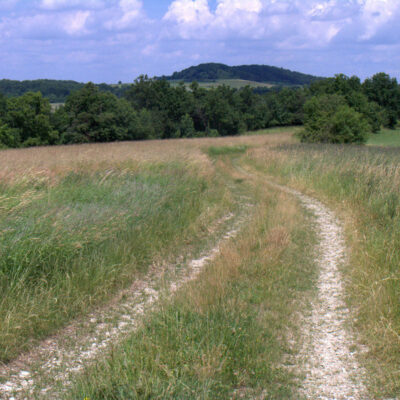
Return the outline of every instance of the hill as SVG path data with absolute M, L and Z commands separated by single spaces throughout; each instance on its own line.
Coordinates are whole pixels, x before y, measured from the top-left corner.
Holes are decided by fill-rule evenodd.
M 230 66 L 224 64 L 212 63 L 207 63 L 190 67 L 179 72 L 174 72 L 171 76 L 163 77 L 169 80 L 190 82 L 195 81 L 202 82 L 220 80 L 227 80 L 238 79 L 248 81 L 276 84 L 291 85 L 307 85 L 321 78 L 281 68 L 264 65 L 252 65 Z

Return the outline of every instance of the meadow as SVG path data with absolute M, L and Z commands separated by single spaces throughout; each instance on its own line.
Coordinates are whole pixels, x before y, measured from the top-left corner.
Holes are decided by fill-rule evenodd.
M 396 147 L 400 146 L 400 129 L 385 129 L 380 132 L 376 134 L 370 136 L 367 142 L 368 145 L 375 146 Z
M 258 82 L 240 79 L 217 79 L 212 81 L 205 81 L 199 82 L 199 86 L 206 89 L 214 88 L 220 86 L 225 85 L 235 89 L 240 89 L 248 86 L 252 88 L 264 88 L 268 89 L 277 85 L 270 83 Z M 170 81 L 172 86 L 177 86 L 182 81 Z M 190 87 L 190 83 L 185 83 L 188 89 Z
M 352 326 L 359 344 L 366 347 L 357 360 L 367 372 L 366 382 L 371 398 L 392 398 L 400 394 L 400 314 L 398 305 L 400 270 L 400 156 L 397 149 L 383 146 L 387 132 L 373 137 L 379 146 L 301 145 L 293 135 L 297 128 L 280 129 L 238 137 L 189 139 L 50 147 L 2 151 L 0 159 L 0 211 L 1 251 L 0 358 L 5 362 L 34 347 L 39 341 L 100 305 L 104 306 L 120 291 L 145 274 L 149 267 L 200 253 L 212 236 L 210 226 L 229 212 L 236 216 L 245 205 L 249 209 L 237 238 L 224 244 L 217 258 L 207 265 L 198 278 L 179 289 L 172 298 L 161 299 L 159 305 L 145 316 L 137 329 L 73 380 L 75 384 L 62 395 L 67 399 L 186 398 L 210 399 L 223 398 L 298 398 L 303 375 L 292 366 L 300 346 L 301 315 L 309 311 L 316 289 L 315 234 L 311 217 L 294 197 L 266 184 L 267 179 L 285 185 L 317 198 L 334 210 L 344 225 L 349 258 L 343 271 L 347 303 L 352 313 Z

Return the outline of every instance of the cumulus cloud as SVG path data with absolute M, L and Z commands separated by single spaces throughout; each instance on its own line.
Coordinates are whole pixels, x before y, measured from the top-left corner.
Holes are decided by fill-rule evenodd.
M 143 5 L 142 1 L 138 0 L 120 0 L 118 5 L 119 9 L 115 14 L 115 16 L 106 21 L 105 26 L 107 29 L 111 30 L 115 29 L 116 30 L 129 28 L 134 21 L 140 17 L 144 17 L 143 9 Z
M 365 0 L 362 11 L 362 20 L 364 23 L 365 28 L 364 32 L 361 36 L 361 39 L 370 39 L 378 32 L 380 28 L 384 26 L 392 20 L 393 20 L 396 15 L 399 15 L 400 9 L 400 5 L 398 1 L 382 0 Z M 394 21 L 392 22 L 396 23 L 399 21 Z
M 78 11 L 78 12 L 67 15 L 63 17 L 64 23 L 63 25 L 65 30 L 69 35 L 73 35 L 78 34 L 85 32 L 85 29 L 86 23 L 90 15 L 90 11 Z
M 90 16 L 90 11 L 69 11 L 71 12 L 53 14 L 50 20 L 48 15 L 44 14 L 38 14 L 30 16 L 23 16 L 16 18 L 3 18 L 0 24 L 0 33 L 4 36 L 9 38 L 32 39 L 38 40 L 60 38 L 64 36 L 74 36 L 84 34 L 88 32 L 86 26 L 87 21 Z
M 104 1 L 100 0 L 41 0 L 40 4 L 40 8 L 48 10 L 61 10 L 74 8 L 85 9 L 94 9 L 104 7 Z
M 400 2 L 393 0 L 263 0 L 217 0 L 217 7 L 211 12 L 208 0 L 173 0 L 164 19 L 174 24 L 175 32 L 182 37 L 188 39 L 197 37 L 208 38 L 221 38 L 235 36 L 262 39 L 274 38 L 279 40 L 279 45 L 293 43 L 311 47 L 327 45 L 342 31 L 346 31 L 346 27 L 353 26 L 352 32 L 358 32 L 357 39 L 366 40 L 371 38 L 378 33 L 381 28 L 399 14 Z
M 398 44 L 400 40 L 400 30 L 396 26 L 400 13 L 400 0 L 148 0 L 0 0 L 0 57 L 9 61 L 2 63 L 2 70 L 12 74 L 26 66 L 27 79 L 35 68 L 38 73 L 44 73 L 40 63 L 55 64 L 54 71 L 68 71 L 74 68 L 78 76 L 81 72 L 80 64 L 88 69 L 88 79 L 95 79 L 94 70 L 105 76 L 115 76 L 114 69 L 134 78 L 136 73 L 168 73 L 194 62 L 216 61 L 234 64 L 245 63 L 265 63 L 325 75 L 322 71 L 345 72 L 344 61 L 352 72 L 362 74 L 362 67 L 366 70 L 374 65 L 384 65 L 380 70 L 395 71 L 399 70 Z M 389 63 L 393 64 L 391 68 L 384 66 Z
M 208 24 L 212 19 L 212 15 L 207 0 L 174 0 L 170 5 L 168 11 L 164 17 L 165 20 L 169 20 L 184 24 L 191 24 L 193 23 L 203 25 Z

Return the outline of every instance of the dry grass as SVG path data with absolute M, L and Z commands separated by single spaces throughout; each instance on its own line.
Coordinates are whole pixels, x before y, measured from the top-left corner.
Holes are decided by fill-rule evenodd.
M 282 182 L 319 198 L 336 209 L 345 224 L 351 260 L 348 268 L 343 271 L 346 277 L 346 288 L 349 304 L 356 315 L 354 323 L 359 339 L 370 350 L 361 361 L 369 370 L 370 391 L 378 398 L 400 396 L 400 317 L 399 306 L 400 254 L 399 250 L 400 238 L 400 158 L 397 151 L 392 149 L 366 147 L 317 145 L 288 146 L 256 148 L 249 151 L 249 156 L 261 169 Z
M 296 201 L 288 195 L 277 193 L 264 185 L 262 180 L 234 170 L 229 159 L 225 159 L 225 163 L 218 159 L 217 165 L 224 164 L 224 174 L 232 173 L 236 177 L 246 180 L 243 189 L 246 194 L 257 199 L 249 223 L 237 239 L 225 245 L 217 259 L 202 272 L 198 279 L 180 290 L 174 302 L 165 304 L 148 319 L 144 327 L 134 334 L 108 358 L 100 362 L 79 379 L 73 393 L 66 396 L 79 398 L 86 396 L 92 399 L 158 398 L 169 399 L 185 398 L 202 399 L 255 398 L 287 399 L 296 398 L 296 382 L 292 374 L 281 365 L 284 354 L 290 350 L 286 337 L 287 330 L 292 330 L 291 322 L 294 314 L 304 307 L 304 298 L 312 286 L 315 272 L 313 263 L 310 259 L 314 242 L 309 224 Z M 299 255 L 298 248 L 304 249 Z
M 41 147 L 25 149 L 0 150 L 0 183 L 11 182 L 17 179 L 54 179 L 59 176 L 64 176 L 73 170 L 80 169 L 84 166 L 91 169 L 105 169 L 109 166 L 133 161 L 138 163 L 151 162 L 166 162 L 177 161 L 194 163 L 199 167 L 206 170 L 210 168 L 210 162 L 203 150 L 208 147 L 222 145 L 226 146 L 237 145 L 259 146 L 266 143 L 273 145 L 292 141 L 291 134 L 282 132 L 278 134 L 245 136 L 218 138 L 184 139 L 159 140 L 132 142 L 124 142 L 97 144 L 89 144 L 62 146 Z
M 217 176 L 218 167 L 206 157 L 204 150 L 210 146 L 257 146 L 290 141 L 290 134 L 204 139 L 137 142 L 35 148 L 0 151 L 0 210 L 2 239 L 0 251 L 7 256 L 0 261 L 0 286 L 5 294 L 0 304 L 1 360 L 11 359 L 34 344 L 35 340 L 43 337 L 100 302 L 104 302 L 156 259 L 171 257 L 179 251 L 193 247 L 215 219 L 230 210 L 232 203 L 230 191 Z

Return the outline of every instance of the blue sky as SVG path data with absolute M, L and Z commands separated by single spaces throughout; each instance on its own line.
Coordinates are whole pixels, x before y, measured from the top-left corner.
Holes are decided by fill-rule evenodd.
M 272 65 L 322 76 L 331 76 L 337 73 L 366 77 L 382 70 L 400 79 L 400 0 L 159 0 L 0 0 L 0 79 L 33 79 L 42 78 L 102 82 L 132 82 L 139 74 L 166 75 L 189 66 L 205 62 L 220 62 L 233 65 L 254 63 Z

